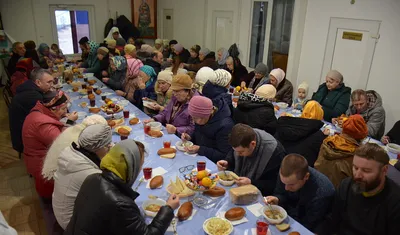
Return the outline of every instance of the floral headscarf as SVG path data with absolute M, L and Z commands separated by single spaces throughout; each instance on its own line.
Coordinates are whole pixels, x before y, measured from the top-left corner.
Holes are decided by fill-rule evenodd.
M 158 78 L 157 77 L 157 75 L 155 71 L 151 66 L 145 65 L 143 66 L 139 69 L 139 70 L 143 72 L 147 75 L 148 75 L 150 79 L 146 82 L 146 87 L 147 87 L 153 83 L 154 79 Z
M 113 62 L 116 67 L 117 70 L 121 71 L 126 69 L 127 67 L 127 62 L 125 57 L 123 56 L 115 56 L 110 58 Z
M 53 91 L 44 97 L 43 104 L 46 107 L 50 109 L 56 110 L 58 109 L 69 102 L 69 98 L 67 94 L 60 90 L 61 91 Z
M 97 56 L 97 51 L 99 47 L 99 46 L 96 42 L 92 41 L 89 41 L 88 43 L 90 47 L 89 55 L 93 55 Z

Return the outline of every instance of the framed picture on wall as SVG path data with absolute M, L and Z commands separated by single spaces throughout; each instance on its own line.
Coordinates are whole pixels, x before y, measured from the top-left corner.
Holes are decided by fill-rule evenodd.
M 133 23 L 135 27 L 137 27 L 140 32 L 140 38 L 146 38 L 153 39 L 157 38 L 157 0 L 131 0 L 132 16 Z

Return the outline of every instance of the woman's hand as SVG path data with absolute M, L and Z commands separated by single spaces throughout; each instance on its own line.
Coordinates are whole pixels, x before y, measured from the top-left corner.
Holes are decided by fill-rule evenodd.
M 125 97 L 126 93 L 125 92 L 120 90 L 117 90 L 115 91 L 118 96 L 120 96 Z
M 191 139 L 190 135 L 186 133 L 182 133 L 181 136 L 181 140 L 184 141 L 190 141 Z
M 245 177 L 239 177 L 237 181 L 236 179 L 235 182 L 238 186 L 248 185 L 251 184 L 251 180 L 249 178 Z
M 228 167 L 228 162 L 225 160 L 221 160 L 217 162 L 217 167 L 219 171 L 222 171 L 227 169 Z
M 75 121 L 78 119 L 78 113 L 75 111 L 71 113 L 69 113 L 66 115 L 68 120 Z
M 168 134 L 175 134 L 177 129 L 176 127 L 170 124 L 167 124 L 166 127 Z
M 185 147 L 185 151 L 190 154 L 194 154 L 198 152 L 200 147 L 201 146 L 195 145 L 189 147 Z
M 145 124 L 156 121 L 153 119 L 146 119 L 148 120 L 144 120 L 143 123 Z
M 106 83 L 108 82 L 110 78 L 106 77 L 105 77 L 101 79 L 103 80 L 102 81 Z

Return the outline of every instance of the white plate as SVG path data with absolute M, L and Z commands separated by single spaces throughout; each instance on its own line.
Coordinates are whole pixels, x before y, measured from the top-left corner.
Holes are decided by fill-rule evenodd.
M 214 217 L 210 218 L 204 221 L 203 226 L 203 230 L 207 233 L 205 234 L 212 235 L 218 235 L 216 234 L 210 233 L 207 228 L 207 224 L 210 220 L 217 219 L 221 220 L 226 221 L 227 225 L 228 223 L 229 228 L 227 232 L 222 234 L 217 234 L 220 235 L 226 235 L 231 234 L 233 230 L 233 226 L 231 222 L 229 220 L 222 218 L 217 217 Z
M 184 148 L 184 146 L 182 146 L 182 141 L 177 141 L 175 145 L 177 149 L 181 151 L 185 151 Z M 189 146 L 187 147 L 193 146 L 193 142 L 190 141 L 186 141 L 186 144 Z
M 286 109 L 288 106 L 288 104 L 283 102 L 280 102 L 276 103 L 277 106 L 282 109 Z
M 272 219 L 266 216 L 265 212 L 266 210 L 270 210 L 270 206 L 264 206 L 260 211 L 261 214 L 272 224 L 279 224 L 283 222 L 287 217 L 287 212 L 282 207 L 275 205 L 271 205 L 272 209 L 275 210 L 279 210 L 283 217 L 282 219 Z

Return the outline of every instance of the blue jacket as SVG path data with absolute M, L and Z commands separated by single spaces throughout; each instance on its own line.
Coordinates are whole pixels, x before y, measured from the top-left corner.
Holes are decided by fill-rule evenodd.
M 218 108 L 219 109 L 226 109 L 222 107 L 226 106 L 228 109 L 225 111 L 229 112 L 228 116 L 232 116 L 233 112 L 232 99 L 231 95 L 227 93 L 227 88 L 212 84 L 210 81 L 207 81 L 203 87 L 202 92 L 203 95 L 208 98 L 212 100 L 214 106 Z
M 222 108 L 217 110 L 217 111 L 211 118 L 208 123 L 202 126 L 195 124 L 195 130 L 193 134 L 193 143 L 200 146 L 198 154 L 205 156 L 209 159 L 215 163 L 220 160 L 225 159 L 226 156 L 231 149 L 231 147 L 228 141 L 228 137 L 234 125 L 232 118 L 230 116 L 230 111 L 228 106 L 222 106 Z

